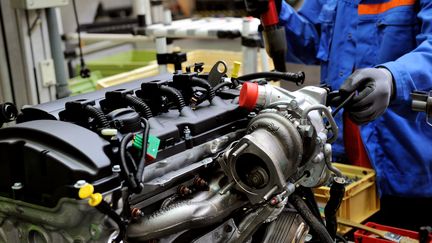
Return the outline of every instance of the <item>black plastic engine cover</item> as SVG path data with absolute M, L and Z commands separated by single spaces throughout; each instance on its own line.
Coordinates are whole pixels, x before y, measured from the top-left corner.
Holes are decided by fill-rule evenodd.
M 8 128 L 0 129 L 0 195 L 25 201 L 50 206 L 54 206 L 60 197 L 74 194 L 75 190 L 72 185 L 78 180 L 84 180 L 92 182 L 111 175 L 111 163 L 109 158 L 104 152 L 104 148 L 110 144 L 91 131 L 70 123 L 46 120 L 39 120 L 24 123 Z M 22 189 L 14 191 L 10 187 L 18 182 L 24 185 Z
M 67 98 L 39 105 L 24 107 L 17 121 L 17 126 L 0 130 L 0 195 L 41 205 L 54 206 L 61 197 L 77 197 L 77 191 L 73 186 L 77 180 L 85 180 L 93 184 L 97 192 L 104 192 L 119 186 L 119 174 L 112 172 L 112 166 L 119 164 L 118 157 L 110 144 L 111 139 L 100 137 L 96 131 L 73 119 L 76 114 L 72 114 L 67 120 L 64 115 L 66 104 L 72 101 L 89 104 L 105 113 L 110 120 L 118 117 L 111 115 L 131 108 L 124 105 L 116 104 L 115 111 L 104 109 L 107 102 L 105 92 L 122 89 L 133 94 L 142 87 L 142 83 L 149 82 L 156 79 L 170 81 L 173 75 L 161 75 L 156 77 L 133 82 L 82 95 Z M 219 137 L 245 127 L 248 121 L 246 111 L 239 108 L 237 100 L 232 98 L 224 99 L 216 97 L 219 101 L 216 105 L 205 101 L 186 115 L 181 115 L 177 109 L 170 109 L 166 112 L 159 113 L 148 120 L 150 125 L 150 134 L 161 139 L 157 158 L 152 161 L 146 161 L 147 165 L 161 160 Z M 11 187 L 15 182 L 20 182 L 25 186 L 21 190 L 13 192 Z M 129 131 L 123 131 L 119 128 L 119 138 Z M 135 124 L 132 129 L 135 133 L 139 127 Z

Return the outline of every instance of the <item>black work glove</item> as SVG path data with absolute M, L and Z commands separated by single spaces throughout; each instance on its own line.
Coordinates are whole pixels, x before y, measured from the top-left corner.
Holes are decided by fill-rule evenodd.
M 247 11 L 249 15 L 258 18 L 260 18 L 261 14 L 266 12 L 268 9 L 268 0 L 244 0 L 246 8 Z M 278 11 L 279 14 L 280 12 L 282 3 L 282 0 L 275 0 L 276 7 Z
M 357 70 L 345 80 L 339 91 L 341 95 L 345 95 L 347 96 L 353 92 L 357 91 L 357 93 L 345 109 L 349 114 L 352 120 L 359 125 L 375 120 L 379 116 L 383 114 L 388 106 L 393 95 L 394 86 L 393 77 L 390 71 L 384 68 L 366 68 Z

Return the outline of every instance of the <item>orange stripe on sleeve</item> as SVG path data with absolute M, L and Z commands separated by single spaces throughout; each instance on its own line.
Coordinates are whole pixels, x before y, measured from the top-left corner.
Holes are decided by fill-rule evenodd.
M 392 0 L 390 1 L 385 3 L 369 4 L 359 4 L 358 9 L 358 14 L 361 15 L 375 14 L 379 14 L 396 7 L 403 6 L 407 6 L 414 5 L 416 1 L 417 0 Z

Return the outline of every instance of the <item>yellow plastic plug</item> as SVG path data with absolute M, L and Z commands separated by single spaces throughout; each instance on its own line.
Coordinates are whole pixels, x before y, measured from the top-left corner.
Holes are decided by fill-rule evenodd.
M 89 184 L 87 184 L 85 185 L 79 189 L 79 198 L 84 199 L 88 198 L 89 200 L 88 202 L 90 206 L 94 207 L 99 205 L 102 201 L 103 199 L 102 194 L 98 193 L 94 193 L 94 189 L 93 185 Z
M 240 70 L 242 63 L 238 61 L 235 61 L 233 64 L 233 69 L 231 75 L 232 78 L 238 78 Z

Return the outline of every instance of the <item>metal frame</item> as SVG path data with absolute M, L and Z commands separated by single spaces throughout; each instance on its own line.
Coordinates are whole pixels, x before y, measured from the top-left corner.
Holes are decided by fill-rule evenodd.
M 7 69 L 3 68 L 1 70 L 2 85 L 3 95 L 6 100 L 12 98 L 18 107 L 51 101 L 56 98 L 55 86 L 44 87 L 42 83 L 42 76 L 40 68 L 40 63 L 51 58 L 50 46 L 46 16 L 44 10 L 32 10 L 14 9 L 11 5 L 11 1 L 1 1 L 0 4 L 1 17 L 0 21 L 2 29 L 2 40 L 5 52 L 0 61 L 1 66 L 9 67 Z

